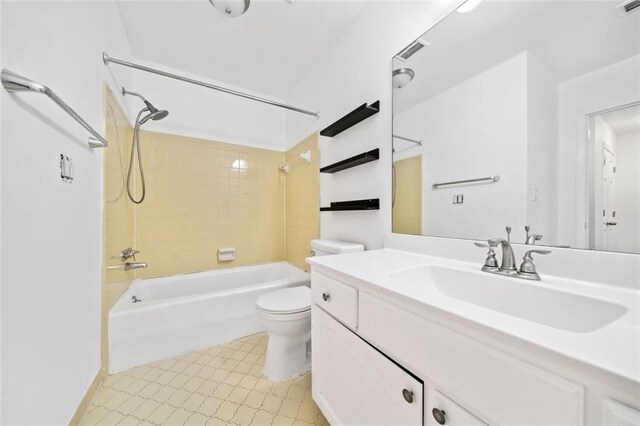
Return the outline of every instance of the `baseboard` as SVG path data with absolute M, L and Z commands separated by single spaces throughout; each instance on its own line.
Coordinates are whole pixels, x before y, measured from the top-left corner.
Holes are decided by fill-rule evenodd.
M 75 426 L 79 425 L 81 420 L 87 409 L 89 404 L 101 383 L 106 375 L 106 371 L 102 367 L 96 375 L 93 380 L 91 384 L 87 390 L 81 402 L 78 406 L 74 414 L 69 423 L 69 426 Z

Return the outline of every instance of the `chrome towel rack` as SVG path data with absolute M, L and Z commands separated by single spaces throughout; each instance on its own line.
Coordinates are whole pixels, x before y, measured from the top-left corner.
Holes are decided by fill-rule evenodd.
M 89 136 L 88 143 L 91 148 L 103 148 L 108 146 L 108 142 L 96 131 L 79 115 L 67 104 L 60 98 L 49 88 L 42 84 L 38 83 L 6 69 L 3 69 L 0 74 L 1 81 L 4 88 L 9 92 L 35 92 L 43 94 L 48 97 L 73 118 L 93 136 Z
M 479 178 L 447 182 L 439 183 L 434 183 L 432 186 L 433 189 L 438 189 L 447 186 L 475 183 L 479 183 L 483 182 L 488 183 L 494 183 L 500 181 L 500 176 L 496 175 L 497 176 Z
M 419 146 L 423 146 L 421 145 L 423 144 L 421 140 L 417 140 L 402 136 L 395 134 L 392 135 L 392 137 L 398 139 L 403 140 L 408 142 L 413 143 Z

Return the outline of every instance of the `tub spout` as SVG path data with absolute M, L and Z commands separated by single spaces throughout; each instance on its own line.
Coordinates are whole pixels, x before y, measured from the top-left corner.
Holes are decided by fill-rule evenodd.
M 125 262 L 124 267 L 125 271 L 135 270 L 136 269 L 147 268 L 147 263 L 143 262 Z

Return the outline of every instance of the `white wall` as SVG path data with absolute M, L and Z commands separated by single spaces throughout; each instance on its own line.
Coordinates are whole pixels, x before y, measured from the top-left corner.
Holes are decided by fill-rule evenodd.
M 586 243 L 586 219 L 583 214 L 586 203 L 586 153 L 587 115 L 632 102 L 640 99 L 640 56 L 637 56 L 562 83 L 559 89 L 559 111 L 558 198 L 559 213 L 558 224 L 558 243 L 575 247 L 584 247 Z
M 86 148 L 88 133 L 43 95 L 27 93 L 11 95 L 0 89 L 2 106 L 1 155 L 1 285 L 2 363 L 2 424 L 67 424 L 100 367 L 100 315 L 102 228 L 102 151 Z M 105 79 L 110 82 L 116 93 L 119 85 L 130 85 L 130 71 L 114 69 L 115 76 L 101 63 L 102 50 L 118 52 L 129 55 L 129 49 L 116 6 L 113 2 L 2 2 L 2 66 L 48 85 L 99 131 L 102 131 L 102 86 Z M 74 184 L 61 183 L 58 161 L 61 153 L 72 156 L 75 167 Z
M 633 133 L 618 136 L 616 143 L 616 196 L 615 200 L 617 228 L 617 236 L 616 249 L 626 252 L 640 253 L 640 137 L 640 133 Z
M 139 92 L 158 108 L 169 110 L 169 116 L 160 122 L 149 121 L 143 127 L 148 130 L 237 144 L 282 151 L 286 151 L 286 110 L 276 107 L 164 77 L 135 70 L 133 74 L 133 86 L 126 89 Z M 282 102 L 282 100 L 218 82 L 180 70 L 174 70 L 165 66 L 136 61 L 152 67 L 261 97 Z M 135 115 L 144 105 L 138 98 L 130 97 L 132 115 L 131 122 L 135 122 Z M 122 53 L 108 52 L 116 58 Z M 113 69 L 121 66 L 113 64 L 109 66 Z
M 527 164 L 527 72 L 528 54 L 524 52 L 394 117 L 394 132 L 422 140 L 423 176 L 423 233 L 427 235 L 461 238 L 475 238 L 486 239 L 505 235 L 505 225 L 512 225 L 512 240 L 524 240 L 523 227 L 527 220 L 527 203 L 526 199 L 527 181 Z M 493 184 L 482 184 L 432 190 L 433 183 L 460 180 L 499 175 L 500 181 Z M 464 194 L 464 203 L 454 205 L 451 200 L 455 194 Z
M 381 112 L 334 138 L 320 137 L 321 167 L 371 149 L 380 148 L 381 157 L 379 161 L 330 175 L 321 174 L 321 203 L 324 207 L 332 201 L 369 198 L 380 198 L 381 210 L 365 212 L 321 212 L 321 238 L 335 238 L 362 242 L 369 250 L 383 246 L 384 233 L 391 231 L 391 78 L 391 57 L 442 18 L 460 2 L 408 2 L 378 1 L 369 3 L 344 36 L 329 50 L 320 55 L 318 60 L 289 98 L 290 102 L 305 105 L 321 112 L 321 118 L 317 120 L 292 113 L 287 113 L 287 140 L 290 147 L 312 132 L 325 127 L 365 102 L 381 101 Z

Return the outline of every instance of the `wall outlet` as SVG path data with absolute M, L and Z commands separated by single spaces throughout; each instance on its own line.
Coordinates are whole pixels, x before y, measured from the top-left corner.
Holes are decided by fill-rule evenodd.
M 60 162 L 61 180 L 66 183 L 70 183 L 73 182 L 74 176 L 74 166 L 71 158 L 63 154 L 60 154 Z

